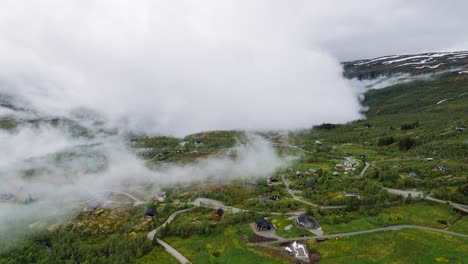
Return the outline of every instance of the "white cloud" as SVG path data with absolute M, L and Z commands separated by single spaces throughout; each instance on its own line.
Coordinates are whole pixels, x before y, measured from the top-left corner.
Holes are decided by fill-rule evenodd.
M 5 84 L 0 89 L 27 97 L 36 108 L 47 112 L 64 114 L 73 107 L 83 106 L 96 109 L 106 114 L 112 121 L 126 124 L 133 129 L 181 135 L 202 130 L 223 129 L 286 129 L 305 128 L 321 122 L 343 122 L 360 117 L 358 103 L 347 83 L 342 80 L 340 66 L 337 60 L 316 46 L 311 47 L 306 28 L 307 19 L 299 4 L 287 5 L 282 2 L 228 2 L 210 1 L 196 4 L 188 1 L 174 2 L 109 2 L 82 2 L 71 4 L 53 1 L 40 2 L 24 10 L 19 2 L 13 2 L 0 13 L 4 26 L 0 28 L 0 79 Z

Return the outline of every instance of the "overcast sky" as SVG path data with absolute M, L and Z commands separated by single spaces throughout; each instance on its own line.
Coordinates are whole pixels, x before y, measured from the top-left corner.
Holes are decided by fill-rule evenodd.
M 0 92 L 13 94 L 27 99 L 33 107 L 52 114 L 64 115 L 76 108 L 85 107 L 97 110 L 115 124 L 146 132 L 184 135 L 202 130 L 223 129 L 285 129 L 306 128 L 322 122 L 344 122 L 361 118 L 356 93 L 346 80 L 342 79 L 340 61 L 393 54 L 462 49 L 468 49 L 468 21 L 464 13 L 468 8 L 467 2 L 462 0 L 446 1 L 426 0 L 422 1 L 376 0 L 346 1 L 278 1 L 271 0 L 227 1 L 85 1 L 37 1 L 5 0 L 0 3 Z

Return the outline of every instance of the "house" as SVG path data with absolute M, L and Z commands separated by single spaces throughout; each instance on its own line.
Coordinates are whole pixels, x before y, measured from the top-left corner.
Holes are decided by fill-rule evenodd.
M 213 214 L 214 217 L 221 218 L 224 214 L 224 213 L 223 209 L 220 208 L 216 210 Z
M 260 231 L 265 231 L 274 229 L 273 225 L 264 218 L 258 218 L 256 221 L 256 229 Z
M 343 169 L 343 165 L 341 164 L 336 164 L 335 167 L 335 169 L 340 170 L 338 169 Z
M 267 180 L 267 184 L 269 185 L 278 183 L 281 181 L 277 178 L 273 177 L 269 177 Z
M 296 224 L 301 227 L 307 229 L 316 229 L 320 227 L 316 219 L 311 216 L 305 214 L 301 214 L 300 216 L 296 218 Z
M 296 171 L 296 177 L 304 177 L 303 173 L 300 171 Z
M 318 170 L 311 168 L 309 170 L 310 173 L 314 174 L 318 174 Z
M 320 146 L 321 144 L 322 146 L 322 142 L 318 140 L 317 141 L 316 139 L 315 144 Z
M 10 193 L 1 193 L 0 196 L 0 202 L 11 202 L 15 200 L 16 199 L 15 195 L 14 195 Z
M 340 174 L 336 171 L 334 171 L 333 174 L 333 176 L 338 176 Z
M 280 200 L 280 197 L 277 195 L 271 195 L 273 196 L 269 196 L 269 200 L 276 201 Z
M 418 174 L 414 172 L 410 172 L 408 175 L 409 177 L 413 178 L 417 178 L 420 176 Z
M 343 165 L 346 168 L 353 168 L 358 166 L 358 161 L 352 157 L 350 156 L 351 157 L 346 157 L 344 162 Z
M 456 127 L 455 129 L 460 132 L 464 132 L 465 128 L 466 127 L 461 126 L 460 127 Z
M 366 154 L 362 153 L 359 155 L 361 159 L 362 159 L 366 158 Z
M 435 169 L 435 170 L 443 172 L 448 172 L 448 168 L 444 166 L 440 165 L 437 165 Z
M 145 218 L 151 218 L 157 215 L 158 214 L 157 210 L 153 207 L 149 209 L 148 209 L 146 213 L 145 214 Z
M 307 189 L 314 190 L 315 188 L 315 182 L 313 181 L 309 181 L 305 183 L 303 187 L 305 188 L 303 189 Z
M 164 201 L 166 198 L 166 192 L 161 192 L 163 193 L 160 193 L 156 195 L 152 198 L 154 201 L 163 202 L 164 202 Z

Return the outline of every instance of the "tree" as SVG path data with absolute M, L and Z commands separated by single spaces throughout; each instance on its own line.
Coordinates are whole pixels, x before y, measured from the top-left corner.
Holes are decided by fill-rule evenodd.
M 408 204 L 411 204 L 413 199 L 412 200 L 412 196 L 411 193 L 409 193 L 405 201 L 407 205 Z

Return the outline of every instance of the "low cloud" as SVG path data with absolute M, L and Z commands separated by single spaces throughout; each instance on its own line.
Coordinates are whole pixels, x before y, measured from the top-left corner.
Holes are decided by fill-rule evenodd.
M 0 27 L 0 92 L 18 96 L 34 108 L 50 114 L 68 115 L 71 110 L 87 108 L 96 111 L 114 125 L 125 129 L 180 136 L 201 131 L 220 129 L 238 129 L 255 130 L 307 128 L 322 122 L 345 122 L 359 117 L 359 104 L 347 82 L 343 80 L 340 63 L 312 41 L 307 30 L 308 16 L 301 11 L 302 5 L 286 5 L 276 1 L 242 2 L 228 2 L 210 1 L 197 4 L 183 1 L 177 3 L 144 1 L 139 3 L 113 2 L 109 5 L 83 1 L 65 5 L 57 1 L 46 1 L 24 9 L 20 3 L 11 1 L 0 15 L 7 27 Z
M 16 200 L 0 203 L 0 251 L 4 250 L 25 236 L 56 223 L 61 223 L 77 213 L 90 201 L 108 202 L 106 195 L 112 192 L 126 192 L 137 197 L 141 201 L 146 201 L 165 186 L 203 181 L 207 179 L 229 181 L 240 178 L 251 179 L 270 175 L 276 170 L 287 163 L 286 159 L 279 157 L 270 142 L 258 136 L 250 135 L 246 143 L 235 146 L 231 151 L 237 154 L 235 158 L 228 156 L 221 156 L 204 159 L 192 164 L 183 166 L 169 166 L 156 171 L 147 169 L 144 161 L 138 158 L 120 136 L 96 137 L 92 139 L 76 138 L 63 128 L 45 125 L 35 126 L 24 125 L 14 132 L 0 131 L 0 137 L 2 141 L 0 171 L 0 194 L 13 194 Z M 32 198 L 33 202 L 25 203 Z

